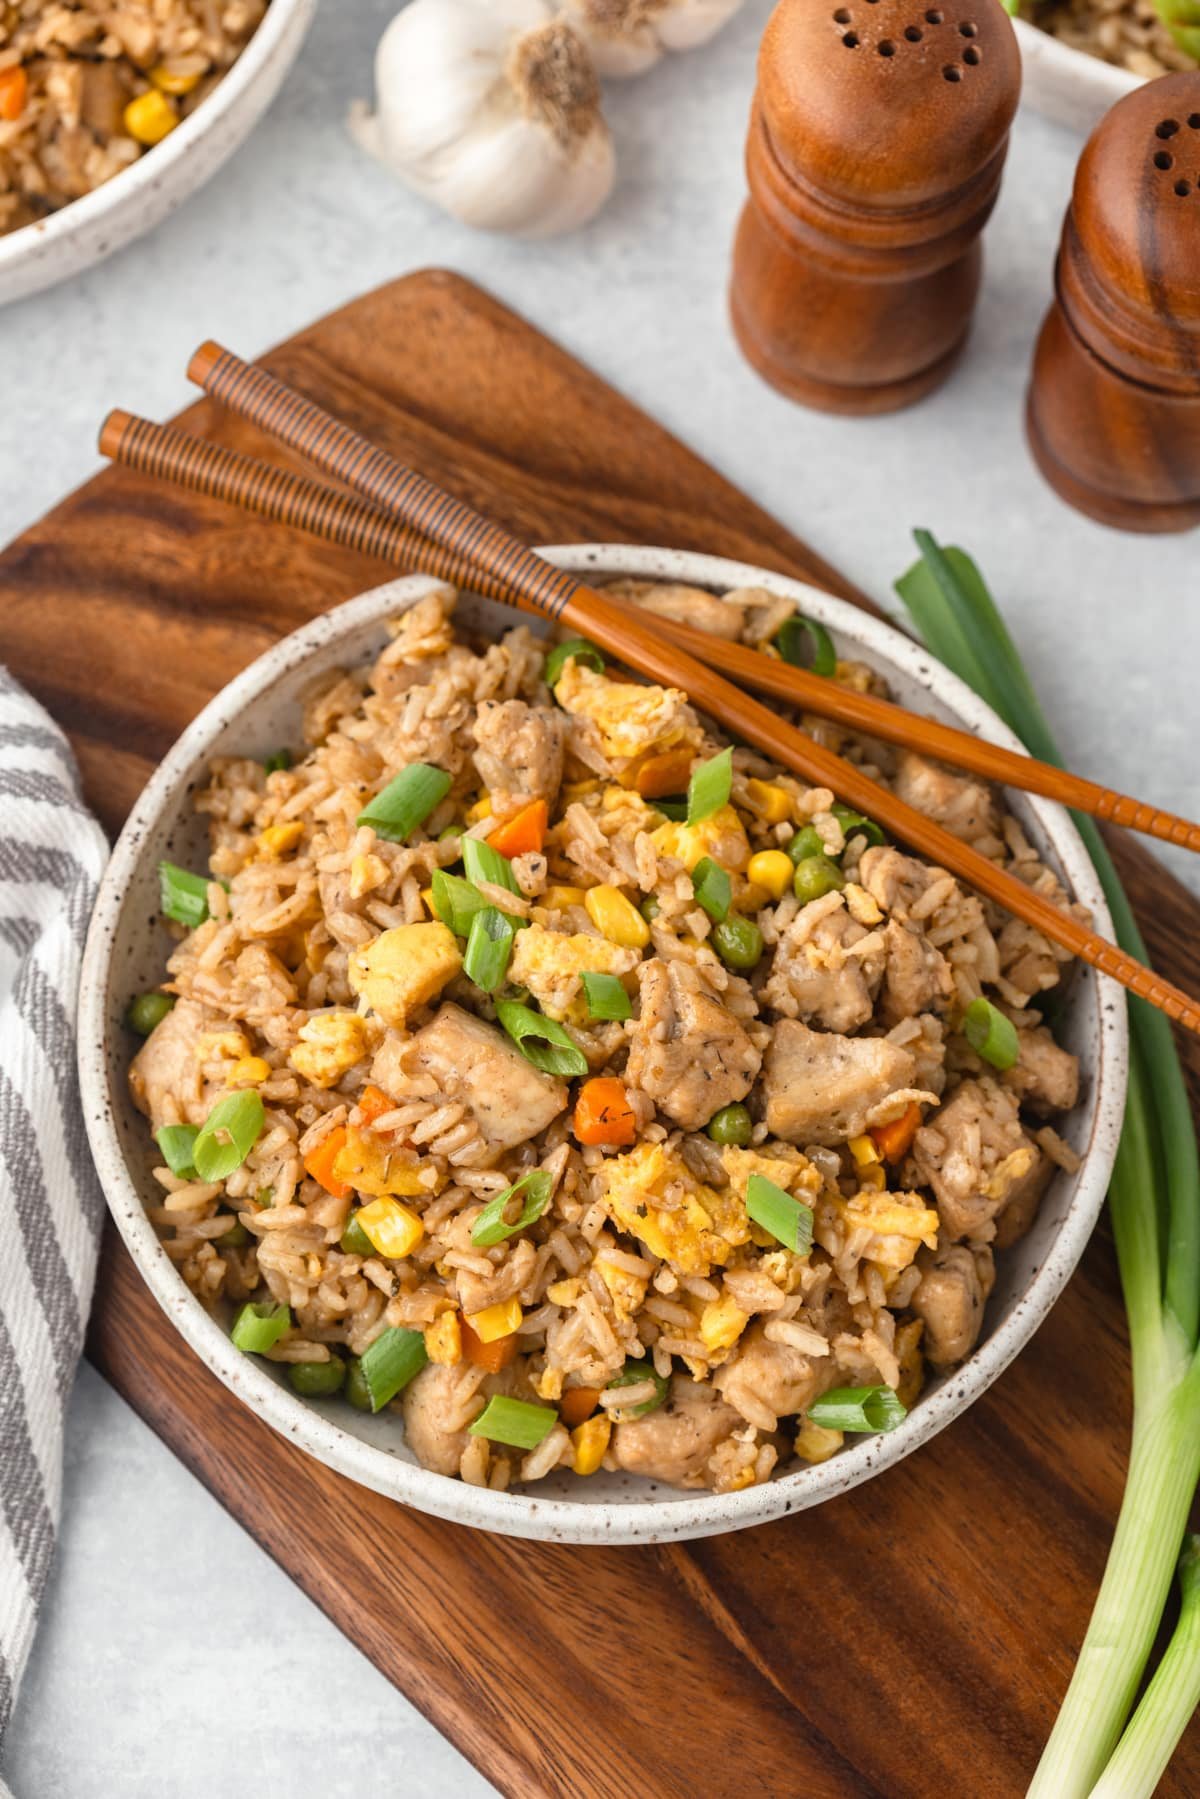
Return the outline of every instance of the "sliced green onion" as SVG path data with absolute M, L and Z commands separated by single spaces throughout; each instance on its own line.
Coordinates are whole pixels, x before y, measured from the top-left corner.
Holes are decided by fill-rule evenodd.
M 364 1412 L 371 1412 L 373 1408 L 369 1389 L 362 1370 L 361 1360 L 357 1357 L 350 1359 L 342 1397 L 355 1409 Z
M 452 777 L 443 770 L 424 763 L 415 763 L 402 770 L 367 806 L 358 816 L 357 825 L 373 827 L 377 836 L 393 842 L 405 843 L 412 832 L 425 821 L 445 797 L 452 784 Z
M 903 1422 L 908 1412 L 893 1388 L 880 1385 L 871 1387 L 833 1389 L 811 1404 L 807 1412 L 808 1419 L 824 1429 L 871 1434 L 890 1432 Z
M 491 904 L 470 881 L 439 869 L 434 872 L 431 883 L 433 911 L 457 936 L 468 937 L 474 918 L 481 912 L 489 909 Z M 516 929 L 522 928 L 528 921 L 515 915 L 501 912 L 502 916 Z
M 371 1404 L 371 1410 L 377 1413 L 403 1389 L 425 1365 L 428 1360 L 423 1332 L 390 1327 L 370 1345 L 361 1358 L 361 1373 Z
M 159 863 L 160 897 L 161 910 L 166 917 L 191 929 L 195 929 L 209 917 L 207 895 L 209 877 L 194 874 L 168 861 L 163 861 Z
M 348 1220 L 339 1241 L 339 1247 L 344 1253 L 357 1255 L 366 1258 L 374 1257 L 376 1253 L 374 1246 L 353 1213 Z
M 588 1071 L 588 1061 L 561 1025 L 524 1005 L 510 1001 L 500 1001 L 496 1006 L 498 1020 L 526 1058 L 538 1069 L 553 1075 L 569 1078 L 586 1075 Z
M 592 668 L 597 674 L 605 670 L 605 660 L 599 648 L 587 640 L 576 638 L 562 642 L 551 649 L 546 658 L 543 673 L 544 682 L 552 688 L 556 685 L 568 660 L 573 659 Z
M 225 1096 L 210 1112 L 195 1141 L 193 1158 L 197 1173 L 203 1181 L 222 1181 L 244 1162 L 262 1130 L 264 1119 L 264 1108 L 260 1094 L 255 1090 L 245 1090 Z
M 527 1228 L 540 1218 L 548 1205 L 553 1187 L 553 1177 L 545 1169 L 533 1169 L 489 1201 L 475 1221 L 471 1230 L 471 1242 L 480 1248 L 492 1247 Z M 523 1192 L 524 1198 L 519 1216 L 511 1223 L 506 1221 L 505 1213 L 509 1202 Z
M 761 1175 L 752 1174 L 747 1182 L 746 1207 L 749 1217 L 788 1249 L 801 1256 L 808 1255 L 812 1245 L 813 1217 L 812 1209 Z
M 581 976 L 590 1017 L 599 1020 L 623 1021 L 631 1017 L 631 1004 L 629 996 L 620 979 L 613 974 L 586 972 Z
M 627 1409 L 623 1415 L 631 1420 L 648 1415 L 663 1404 L 667 1397 L 669 1386 L 667 1379 L 659 1374 L 650 1361 L 626 1361 L 621 1371 L 607 1384 L 609 1390 L 641 1384 L 648 1380 L 652 1380 L 656 1388 L 655 1397 Z
M 846 841 L 856 835 L 866 836 L 869 845 L 884 845 L 886 838 L 883 829 L 877 822 L 839 803 L 835 803 L 831 809 L 833 815 L 841 827 Z
M 532 1450 L 546 1438 L 558 1422 L 558 1414 L 554 1409 L 498 1395 L 492 1397 L 479 1417 L 468 1426 L 468 1433 L 524 1450 Z
M 263 766 L 266 774 L 288 770 L 292 764 L 292 757 L 290 751 L 284 747 L 279 749 L 265 760 Z
M 292 1326 L 291 1314 L 288 1305 L 267 1303 L 259 1305 L 250 1302 L 242 1307 L 233 1324 L 231 1335 L 234 1345 L 243 1352 L 261 1354 L 271 1349 Z
M 715 756 L 697 765 L 691 777 L 688 788 L 686 824 L 692 826 L 711 816 L 729 803 L 732 783 L 732 748 L 728 747 Z
M 831 638 L 825 627 L 816 621 L 795 613 L 786 620 L 773 641 L 783 660 L 794 666 L 809 666 L 813 673 L 828 678 L 836 675 L 837 655 Z
M 980 996 L 967 1007 L 963 1021 L 963 1031 L 970 1045 L 982 1059 L 1000 1071 L 1005 1071 L 1015 1066 L 1020 1054 L 1018 1034 L 1012 1022 L 989 1001 Z
M 467 835 L 462 838 L 462 851 L 465 873 L 470 882 L 485 882 L 502 887 L 515 894 L 520 894 L 520 889 L 510 861 L 488 844 L 485 840 Z
M 160 1127 L 154 1134 L 167 1166 L 172 1173 L 182 1178 L 195 1179 L 194 1148 L 200 1129 L 192 1125 L 172 1125 Z
M 719 923 L 727 917 L 732 899 L 732 886 L 729 874 L 711 858 L 705 856 L 691 872 L 695 899 L 714 922 Z
M 333 1355 L 325 1362 L 294 1363 L 289 1366 L 288 1379 L 294 1390 L 302 1396 L 312 1398 L 332 1396 L 341 1390 L 346 1378 L 346 1364 L 339 1356 Z
M 509 965 L 515 933 L 513 925 L 509 918 L 494 907 L 487 906 L 472 917 L 463 965 L 467 977 L 485 993 L 493 993 L 502 985 Z
M 126 1024 L 139 1035 L 147 1037 L 167 1015 L 176 1003 L 173 996 L 159 992 L 147 992 L 136 997 L 131 1001 L 126 1013 Z
M 671 821 L 681 823 L 686 820 L 688 812 L 688 802 L 686 796 L 657 798 L 650 802 L 653 808 Z

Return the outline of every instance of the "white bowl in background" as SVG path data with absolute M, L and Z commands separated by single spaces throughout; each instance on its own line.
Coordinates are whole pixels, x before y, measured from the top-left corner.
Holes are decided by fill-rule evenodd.
M 1117 101 L 1143 84 L 1144 78 L 1070 46 L 1022 18 L 1013 21 L 1022 55 L 1022 99 L 1043 115 L 1086 136 Z
M 329 667 L 366 663 L 386 642 L 385 622 L 439 584 L 417 575 L 373 590 L 321 616 L 259 657 L 200 713 L 152 777 L 122 832 L 101 886 L 84 957 L 79 1014 L 81 1092 L 90 1141 L 110 1209 L 142 1276 L 184 1338 L 237 1398 L 316 1459 L 369 1488 L 446 1519 L 515 1536 L 581 1543 L 653 1542 L 704 1536 L 745 1527 L 820 1503 L 896 1463 L 947 1425 L 985 1390 L 1030 1338 L 1071 1276 L 1095 1223 L 1106 1189 L 1123 1116 L 1127 1070 L 1126 1010 L 1120 988 L 1080 967 L 1065 1012 L 1063 1039 L 1081 1058 L 1083 1098 L 1061 1130 L 1083 1157 L 1076 1176 L 1056 1175 L 1031 1233 L 1001 1257 L 980 1345 L 960 1368 L 931 1381 L 904 1423 L 888 1436 L 857 1439 L 824 1465 L 787 1470 L 769 1483 L 730 1494 L 684 1492 L 630 1476 L 601 1473 L 584 1481 L 563 1470 L 519 1493 L 485 1491 L 421 1468 L 407 1449 L 396 1413 L 367 1418 L 338 1401 L 305 1402 L 283 1383 L 284 1370 L 235 1350 L 226 1328 L 191 1295 L 146 1218 L 145 1203 L 160 1194 L 150 1172 L 156 1159 L 144 1118 L 131 1103 L 126 1076 L 134 1045 L 122 1021 L 130 997 L 160 982 L 172 942 L 159 916 L 157 862 L 164 857 L 197 867 L 207 858 L 207 829 L 189 802 L 213 755 L 266 755 L 301 738 L 298 694 Z M 579 572 L 681 581 L 722 591 L 757 584 L 789 597 L 829 628 L 841 652 L 864 657 L 885 674 L 898 700 L 1013 748 L 1021 747 L 1002 723 L 967 687 L 897 630 L 814 588 L 747 565 L 692 553 L 616 545 L 577 545 L 543 551 L 550 560 Z M 1112 927 L 1096 876 L 1069 815 L 1058 805 L 1009 792 L 1010 808 L 1108 936 Z M 493 635 L 522 616 L 486 601 L 464 596 L 458 616 Z
M 264 19 L 236 62 L 209 95 L 170 135 L 101 187 L 40 220 L 0 237 L 0 305 L 26 297 L 88 268 L 159 224 L 214 173 L 247 137 L 275 97 L 298 54 L 315 14 L 317 0 L 272 0 Z

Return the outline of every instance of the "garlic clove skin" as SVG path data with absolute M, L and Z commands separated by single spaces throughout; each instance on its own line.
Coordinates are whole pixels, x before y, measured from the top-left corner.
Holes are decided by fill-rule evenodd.
M 416 191 L 472 227 L 534 237 L 550 235 L 582 224 L 598 210 L 611 190 L 616 172 L 611 140 L 601 112 L 598 80 L 586 47 L 546 0 L 414 0 L 386 29 L 376 56 L 377 112 L 355 107 L 349 124 L 358 142 Z
M 642 74 L 660 60 L 665 52 L 679 52 L 698 47 L 714 36 L 738 11 L 744 0 L 566 0 L 562 13 L 589 46 L 597 69 L 604 76 L 623 79 Z

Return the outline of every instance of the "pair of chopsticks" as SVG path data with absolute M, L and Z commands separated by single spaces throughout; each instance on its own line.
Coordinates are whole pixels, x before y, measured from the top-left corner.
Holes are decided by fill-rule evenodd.
M 1199 1035 L 1200 1006 L 1177 988 L 1009 874 L 716 672 L 708 663 L 766 693 L 1003 783 L 1029 790 L 1199 850 L 1200 828 L 1100 786 L 868 696 L 852 694 L 806 671 L 618 602 L 545 561 L 499 526 L 440 489 L 272 375 L 210 342 L 193 357 L 188 375 L 212 397 L 352 489 L 356 497 L 119 411 L 111 413 L 101 432 L 101 452 L 115 460 L 330 540 L 433 575 L 567 626 L 655 681 L 682 688 L 727 730 L 885 826 L 893 835 Z

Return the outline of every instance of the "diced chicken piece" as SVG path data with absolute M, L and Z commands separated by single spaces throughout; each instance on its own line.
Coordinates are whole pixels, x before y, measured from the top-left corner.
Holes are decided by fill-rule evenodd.
M 701 588 L 681 583 L 653 583 L 625 578 L 606 584 L 605 591 L 632 602 L 651 613 L 681 622 L 727 641 L 737 641 L 741 632 L 744 610 Z
M 741 1023 L 708 991 L 698 970 L 692 964 L 655 958 L 641 964 L 638 970 L 641 999 L 640 1017 L 633 1029 L 625 1078 L 684 1129 L 700 1129 L 722 1108 L 746 1097 L 761 1066 L 761 1056 Z
M 942 954 L 922 933 L 892 918 L 885 929 L 886 969 L 882 992 L 881 1020 L 890 1027 L 905 1019 L 943 1008 L 953 994 L 954 986 L 950 965 Z
M 1042 1198 L 1055 1171 L 1055 1164 L 1039 1147 L 1035 1146 L 1036 1157 L 1028 1172 L 1016 1182 L 1011 1189 L 1004 1205 L 996 1220 L 995 1248 L 1002 1251 L 1010 1247 L 1026 1235 L 1036 1219 Z
M 698 747 L 702 736 L 698 719 L 682 690 L 614 681 L 581 663 L 569 659 L 554 689 L 557 700 L 572 719 L 574 748 L 594 765 L 606 765 L 618 773 L 628 763 L 639 756 L 681 746 Z
M 368 1046 L 366 1021 L 356 1012 L 335 1009 L 311 1014 L 300 1029 L 299 1040 L 290 1053 L 289 1059 L 293 1068 L 309 1083 L 323 1089 L 331 1088 L 366 1055 Z
M 1019 1060 L 1003 1077 L 1004 1082 L 1018 1097 L 1020 1103 L 1042 1117 L 1071 1110 L 1077 1102 L 1079 1094 L 1079 1059 L 1058 1045 L 1046 1026 L 1019 1031 Z
M 897 796 L 916 809 L 939 822 L 956 837 L 972 843 L 989 836 L 999 841 L 999 820 L 994 796 L 986 784 L 953 772 L 911 750 L 900 750 L 892 783 Z
M 926 1324 L 922 1347 L 930 1364 L 940 1367 L 958 1363 L 970 1353 L 978 1339 L 983 1320 L 985 1305 L 994 1283 L 994 1262 L 988 1247 L 974 1250 L 962 1244 L 951 1244 L 934 1253 L 923 1252 L 919 1260 L 923 1273 L 910 1302 L 912 1310 Z
M 851 916 L 840 893 L 814 901 L 799 912 L 781 937 L 764 994 L 765 1002 L 779 1010 L 797 1009 L 801 1019 L 819 1024 L 825 1030 L 847 1034 L 870 1020 L 884 965 L 884 942 L 879 933 L 870 932 Z M 815 924 L 811 914 L 820 912 Z
M 641 960 L 639 950 L 621 947 L 596 934 L 555 932 L 535 923 L 517 933 L 509 973 L 512 982 L 529 988 L 544 1013 L 553 1020 L 585 1025 L 589 1015 L 581 978 L 584 972 L 629 976 Z
M 686 1489 L 711 1485 L 710 1459 L 718 1446 L 743 1426 L 740 1416 L 709 1388 L 679 1374 L 673 1378 L 666 1404 L 644 1417 L 616 1424 L 609 1447 L 619 1469 Z
M 498 810 L 504 810 L 510 801 L 539 799 L 552 800 L 561 785 L 565 742 L 565 721 L 562 713 L 545 706 L 538 708 L 516 699 L 501 702 L 484 700 L 479 706 L 475 722 L 475 765 Z
M 348 978 L 351 989 L 392 1028 L 403 1029 L 412 1011 L 432 1001 L 461 969 L 462 958 L 455 935 L 440 921 L 403 925 L 386 931 L 349 957 Z
M 481 1380 L 479 1369 L 460 1363 L 452 1365 L 430 1362 L 408 1383 L 400 1398 L 407 1444 L 423 1467 L 448 1476 L 458 1476 L 462 1455 L 472 1441 L 467 1427 L 483 1409 L 488 1396 L 511 1391 L 516 1375 L 511 1367 Z
M 1021 1127 L 1016 1099 L 994 1079 L 965 1080 L 946 1104 L 930 1116 L 917 1132 L 912 1151 L 921 1180 L 934 1190 L 945 1235 L 950 1240 L 979 1236 L 1006 1205 L 1023 1180 L 1034 1171 L 1040 1152 Z
M 180 999 L 150 1035 L 130 1066 L 129 1085 L 136 1104 L 150 1119 L 155 1130 L 166 1124 L 180 1123 L 203 1124 L 209 1108 L 205 1099 L 201 1055 L 201 1037 L 222 1025 L 220 1015 L 190 999 Z
M 658 1143 L 642 1142 L 626 1153 L 606 1158 L 595 1176 L 609 1214 L 620 1229 L 638 1238 L 653 1255 L 668 1262 L 683 1275 L 707 1276 L 714 1265 L 724 1265 L 735 1248 L 749 1241 L 749 1226 L 744 1200 L 733 1185 L 717 1188 L 698 1180 L 682 1158 Z
M 763 1081 L 768 1129 L 776 1136 L 798 1143 L 835 1144 L 866 1131 L 875 1112 L 889 1097 L 912 1086 L 915 1063 L 910 1053 L 884 1039 L 847 1037 L 811 1030 L 799 1021 L 784 1019 L 777 1024 L 764 1062 Z
M 803 1411 L 823 1393 L 836 1385 L 841 1373 L 834 1354 L 814 1355 L 790 1344 L 770 1341 L 765 1334 L 770 1321 L 755 1323 L 743 1336 L 735 1355 L 717 1371 L 712 1380 L 722 1396 L 748 1422 L 763 1430 L 774 1431 L 779 1419 Z
M 676 857 L 691 872 L 704 857 L 710 857 L 729 872 L 740 873 L 746 869 L 751 853 L 749 841 L 738 814 L 732 806 L 725 806 L 693 826 L 671 820 L 650 832 L 651 841 L 660 855 Z
M 445 1097 L 461 1099 L 473 1114 L 485 1138 L 494 1150 L 512 1148 L 533 1138 L 567 1107 L 568 1094 L 565 1084 L 533 1067 L 500 1028 L 468 1013 L 453 1003 L 443 1003 L 433 1020 L 414 1035 L 405 1060 L 434 1077 Z

